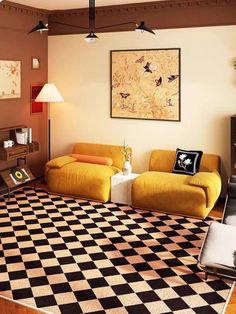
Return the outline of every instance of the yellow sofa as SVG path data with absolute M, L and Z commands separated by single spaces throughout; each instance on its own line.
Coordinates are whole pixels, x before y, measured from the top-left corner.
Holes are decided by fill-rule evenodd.
M 154 150 L 151 154 L 149 166 L 149 171 L 143 173 L 133 181 L 132 190 L 132 206 L 139 208 L 150 209 L 162 211 L 169 213 L 178 214 L 189 216 L 205 218 L 213 207 L 220 194 L 221 188 L 221 179 L 219 174 L 220 168 L 220 156 L 209 154 L 203 154 L 200 165 L 199 172 L 193 176 L 181 174 L 172 173 L 176 151 L 158 150 Z
M 110 177 L 122 170 L 124 159 L 124 155 L 122 151 L 123 146 L 87 143 L 78 143 L 74 145 L 71 155 L 69 155 L 56 158 L 47 162 L 46 167 L 45 175 L 49 191 L 57 194 L 70 195 L 103 202 L 107 202 L 110 198 Z M 92 163 L 78 162 L 74 154 L 88 155 L 106 157 L 111 158 L 113 162 L 112 166 Z

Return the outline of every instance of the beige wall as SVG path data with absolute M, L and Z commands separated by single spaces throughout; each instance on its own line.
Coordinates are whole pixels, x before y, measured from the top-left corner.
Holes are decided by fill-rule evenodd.
M 83 35 L 69 35 L 49 37 L 49 81 L 56 83 L 65 99 L 65 103 L 52 105 L 52 149 L 54 157 L 70 152 L 73 143 L 80 141 L 103 143 L 123 144 L 124 137 L 127 143 L 133 147 L 134 159 L 133 168 L 136 173 L 148 169 L 148 161 L 151 150 L 156 148 L 171 149 L 178 147 L 186 149 L 200 149 L 206 152 L 219 154 L 222 158 L 223 164 L 222 170 L 226 181 L 226 169 L 229 174 L 230 158 L 230 116 L 236 113 L 236 72 L 233 68 L 233 60 L 236 60 L 236 26 L 227 26 L 223 27 L 215 27 L 162 30 L 158 31 L 156 36 L 131 32 L 99 34 L 100 41 L 93 45 L 84 44 Z M 181 48 L 181 122 L 175 122 L 123 119 L 110 118 L 110 66 L 109 51 L 117 49 L 144 49 L 146 48 Z

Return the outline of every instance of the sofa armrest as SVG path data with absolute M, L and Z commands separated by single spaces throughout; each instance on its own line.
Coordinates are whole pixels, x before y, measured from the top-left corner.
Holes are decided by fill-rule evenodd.
M 44 179 L 45 177 L 45 182 L 47 182 L 48 175 L 48 171 L 53 168 L 60 168 L 69 163 L 75 162 L 76 160 L 76 158 L 66 155 L 64 156 L 58 157 L 47 162 L 45 168 Z
M 214 205 L 220 194 L 221 190 L 221 178 L 218 172 L 216 170 L 212 172 L 199 172 L 197 173 L 189 179 L 188 183 L 191 185 L 201 187 L 206 191 L 206 207 L 211 209 Z
M 78 159 L 75 158 L 67 155 L 65 156 L 58 157 L 56 158 L 51 160 L 46 163 L 46 166 L 50 168 L 60 168 L 69 163 L 74 162 Z

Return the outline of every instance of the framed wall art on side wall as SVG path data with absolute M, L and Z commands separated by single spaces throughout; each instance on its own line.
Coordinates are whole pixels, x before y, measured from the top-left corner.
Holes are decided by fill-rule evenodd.
M 21 61 L 0 60 L 0 99 L 4 99 L 19 98 L 21 97 Z
M 111 118 L 121 118 L 142 119 L 153 120 L 180 121 L 180 48 L 172 48 L 168 49 L 129 50 L 115 50 L 110 52 L 111 72 Z

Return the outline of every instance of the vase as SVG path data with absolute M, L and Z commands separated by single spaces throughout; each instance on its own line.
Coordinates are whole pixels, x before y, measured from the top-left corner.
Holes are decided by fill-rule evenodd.
M 132 167 L 130 161 L 125 161 L 123 165 L 123 170 L 122 168 L 123 174 L 124 175 L 130 175 L 132 171 Z

